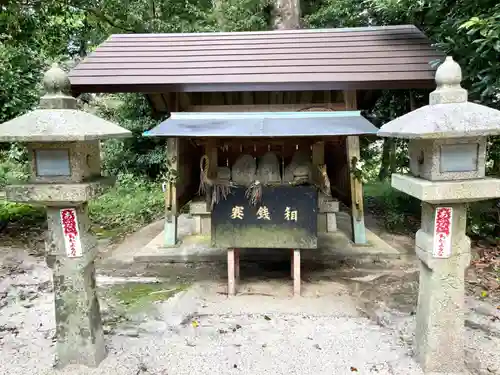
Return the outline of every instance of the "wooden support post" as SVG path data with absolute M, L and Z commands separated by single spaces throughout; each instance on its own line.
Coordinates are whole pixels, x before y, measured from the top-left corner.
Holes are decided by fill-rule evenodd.
M 301 294 L 301 258 L 300 260 L 301 250 L 299 249 L 293 249 L 293 255 L 292 259 L 293 269 L 293 295 L 296 296 L 300 296 Z
M 237 284 L 236 286 L 235 267 L 235 249 L 231 248 L 230 247 L 227 251 L 227 259 L 228 281 L 228 296 L 233 296 L 236 294 Z
M 235 253 L 235 275 L 236 285 L 238 285 L 240 280 L 240 249 L 234 249 Z
M 177 200 L 177 192 L 176 185 L 177 181 L 173 182 L 167 182 L 165 192 L 165 200 L 166 210 L 164 230 L 164 246 L 169 247 L 176 246 L 177 242 L 177 217 L 178 213 Z M 175 171 L 175 175 L 179 169 L 179 147 L 177 138 L 168 138 L 167 143 L 167 168 L 170 170 Z
M 319 141 L 312 145 L 312 157 L 313 179 L 316 183 L 321 184 L 322 178 L 321 174 L 317 166 L 325 165 L 325 146 L 323 141 Z
M 366 244 L 366 232 L 364 220 L 363 195 L 363 191 L 362 182 L 352 172 L 355 166 L 356 162 L 360 160 L 360 153 L 359 136 L 348 136 L 346 141 L 347 153 L 347 162 L 350 173 L 349 174 L 352 208 L 351 212 L 352 218 L 352 226 L 353 240 L 355 244 Z M 344 91 L 344 98 L 346 110 L 356 110 L 357 108 L 356 91 Z

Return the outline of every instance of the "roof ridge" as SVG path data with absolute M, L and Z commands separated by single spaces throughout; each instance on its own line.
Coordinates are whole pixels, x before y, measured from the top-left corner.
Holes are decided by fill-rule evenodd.
M 164 37 L 173 36 L 201 36 L 205 35 L 210 36 L 217 35 L 221 36 L 228 35 L 245 35 L 268 34 L 285 34 L 308 33 L 319 33 L 352 32 L 371 31 L 394 30 L 401 29 L 416 30 L 420 31 L 417 26 L 410 24 L 406 24 L 402 25 L 369 26 L 354 27 L 332 28 L 319 28 L 297 29 L 268 30 L 256 31 L 238 31 L 234 32 L 212 31 L 185 33 L 127 33 L 111 34 L 109 38 L 118 36 L 133 37 L 145 37 L 166 36 Z

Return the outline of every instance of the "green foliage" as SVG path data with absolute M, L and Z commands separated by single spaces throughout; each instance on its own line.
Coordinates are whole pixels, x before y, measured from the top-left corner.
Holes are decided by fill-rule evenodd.
M 306 9 L 307 13 L 305 14 L 304 21 L 307 27 L 315 28 L 332 27 L 355 27 L 363 25 L 370 25 L 371 21 L 370 13 L 365 1 L 347 0 L 325 0 L 320 2 L 314 1 L 307 1 Z
M 45 220 L 45 209 L 42 207 L 16 203 L 10 202 L 5 201 L 0 199 L 0 222 L 17 223 L 24 225 L 35 224 L 39 224 Z
M 156 125 L 157 121 L 152 118 L 151 108 L 145 96 L 136 94 L 121 94 L 113 97 L 109 97 L 99 102 L 98 109 L 98 114 L 116 123 L 132 132 L 132 137 L 123 139 L 111 139 L 103 143 L 103 168 L 112 175 L 117 175 L 121 173 L 131 173 L 137 175 L 146 175 L 152 178 L 156 178 L 164 171 L 166 163 L 165 152 L 165 139 L 156 137 L 143 137 L 143 132 L 150 129 Z M 109 105 L 110 101 L 114 105 Z
M 36 207 L 24 204 L 20 204 L 11 202 L 7 202 L 3 196 L 2 191 L 5 185 L 19 181 L 26 181 L 29 175 L 29 164 L 26 162 L 24 149 L 16 145 L 12 145 L 7 151 L 0 151 L 0 230 L 7 223 L 16 223 L 22 225 L 30 225 L 37 224 L 45 220 L 45 211 L 43 207 Z
M 159 183 L 155 183 L 144 180 L 129 174 L 123 174 L 119 176 L 116 186 L 100 197 L 94 200 L 89 203 L 89 212 L 90 218 L 94 226 L 94 230 L 99 237 L 113 237 L 120 234 L 132 231 L 159 218 L 164 212 L 164 197 Z
M 31 109 L 38 99 L 38 92 L 36 88 L 40 81 L 41 77 L 41 72 L 44 65 L 35 50 L 23 45 L 15 46 L 3 43 L 0 36 L 0 87 L 3 87 L 0 91 L 0 123 L 11 119 Z
M 29 166 L 25 159 L 25 155 L 24 150 L 16 145 L 12 145 L 8 150 L 4 151 L 0 151 L 0 191 L 6 184 L 18 181 L 24 181 L 28 178 L 29 174 Z
M 364 192 L 367 209 L 374 213 L 377 217 L 381 218 L 386 229 L 392 232 L 408 232 L 413 233 L 417 230 L 421 212 L 420 201 L 408 195 L 398 191 L 392 188 L 389 182 L 385 181 L 383 182 L 378 182 L 365 185 Z
M 492 201 L 476 202 L 470 205 L 468 213 L 468 235 L 473 238 L 482 238 L 487 240 L 493 244 L 496 244 L 500 239 L 500 200 Z
M 420 201 L 408 195 L 398 191 L 392 188 L 388 181 L 365 184 L 364 188 L 364 192 L 367 210 L 369 210 L 382 220 L 384 225 L 388 231 L 395 232 L 407 232 L 414 233 L 420 228 L 420 218 L 421 212 Z M 498 201 L 485 201 L 471 203 L 468 211 L 467 234 L 472 238 L 477 239 L 481 238 L 487 240 L 494 245 L 500 240 L 500 205 Z
M 212 14 L 208 17 L 212 22 L 215 20 L 213 28 L 214 31 L 259 31 L 269 29 L 270 21 L 270 0 L 219 0 Z

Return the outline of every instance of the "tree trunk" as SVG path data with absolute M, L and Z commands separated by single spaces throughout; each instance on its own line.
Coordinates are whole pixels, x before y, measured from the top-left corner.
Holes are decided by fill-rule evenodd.
M 274 29 L 278 30 L 283 29 L 296 29 L 300 28 L 300 0 L 273 0 L 274 4 L 272 14 L 272 25 Z
M 393 150 L 394 140 L 387 137 L 384 141 L 382 154 L 381 165 L 378 177 L 380 181 L 384 181 L 390 176 L 393 165 L 392 148 Z
M 390 151 L 390 165 L 389 176 L 393 174 L 391 173 L 396 173 L 398 165 L 397 164 L 397 140 L 393 139 L 392 139 Z
M 222 5 L 224 0 L 212 0 L 212 6 L 213 12 L 219 28 L 219 31 L 224 31 L 225 23 L 223 7 Z

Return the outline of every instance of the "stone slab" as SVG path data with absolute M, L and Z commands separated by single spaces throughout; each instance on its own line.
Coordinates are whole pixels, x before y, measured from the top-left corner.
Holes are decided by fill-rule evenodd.
M 496 198 L 500 196 L 500 179 L 488 178 L 473 180 L 447 181 L 431 181 L 425 180 L 408 175 L 396 174 L 392 174 L 392 187 L 425 202 L 434 203 L 453 203 L 468 202 L 492 199 Z
M 199 234 L 204 235 L 210 235 L 211 233 L 211 216 L 209 215 L 204 215 L 202 216 L 201 217 L 200 224 L 200 228 L 201 230 Z
M 338 231 L 337 230 L 337 223 L 336 214 L 334 213 L 328 213 L 326 214 L 327 226 L 327 232 L 329 233 Z
M 319 194 L 318 199 L 318 208 L 320 213 L 331 213 L 338 212 L 339 210 L 339 201 L 334 198 L 330 197 L 327 197 L 323 194 Z
M 207 202 L 203 199 L 195 199 L 197 200 L 192 200 L 189 205 L 190 213 L 190 214 L 195 215 L 199 215 L 210 214 L 210 212 L 207 208 Z
M 9 185 L 5 188 L 7 200 L 15 202 L 43 204 L 50 206 L 63 206 L 69 203 L 76 204 L 86 202 L 102 194 L 106 189 L 114 184 L 116 178 L 108 177 L 102 177 L 94 181 L 83 183 L 74 184 L 70 183 L 58 184 L 35 184 Z

